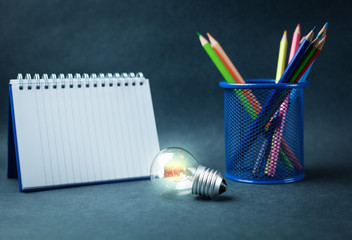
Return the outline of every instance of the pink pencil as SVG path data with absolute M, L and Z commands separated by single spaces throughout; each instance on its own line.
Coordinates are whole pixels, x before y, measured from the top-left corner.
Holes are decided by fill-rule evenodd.
M 297 50 L 299 46 L 300 38 L 301 37 L 300 24 L 298 24 L 295 30 L 293 35 L 291 47 L 290 52 L 288 63 L 290 62 Z
M 289 100 L 289 95 L 285 100 L 280 107 L 278 118 L 282 120 L 277 128 L 272 140 L 272 146 L 270 154 L 270 161 L 269 165 L 268 174 L 269 176 L 274 177 L 276 172 L 277 163 L 279 154 L 284 127 L 286 116 Z
M 268 175 L 272 177 L 274 177 L 276 172 L 276 168 L 278 159 L 279 150 L 281 145 L 281 141 L 284 127 L 285 121 L 289 100 L 290 100 L 288 95 L 285 100 L 280 107 L 279 112 L 279 117 L 281 121 L 273 136 L 271 150 L 269 158 L 270 160 Z M 297 24 L 297 26 L 294 32 L 293 36 L 292 41 L 289 58 L 288 62 L 290 62 L 293 57 L 298 49 L 301 35 L 300 32 L 300 24 Z

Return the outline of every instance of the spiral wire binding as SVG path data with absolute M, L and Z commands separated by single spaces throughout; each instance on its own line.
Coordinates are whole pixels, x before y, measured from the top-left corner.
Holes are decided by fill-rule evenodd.
M 73 88 L 74 84 L 74 79 L 72 74 L 67 74 L 66 78 L 69 79 L 69 87 L 72 88 Z
M 56 89 L 57 87 L 57 78 L 56 74 L 51 74 L 50 79 L 52 80 L 53 84 L 53 88 Z
M 82 84 L 82 78 L 81 74 L 77 73 L 76 72 L 74 79 L 75 79 L 77 83 L 77 87 L 80 88 L 81 88 Z
M 140 85 L 143 85 L 144 81 L 144 77 L 143 73 L 139 72 L 136 74 L 136 77 L 140 79 L 140 83 L 139 81 Z
M 17 78 L 19 81 L 19 89 L 22 90 L 23 90 L 23 78 L 22 74 L 18 74 L 17 77 Z
M 105 87 L 105 75 L 103 73 L 99 73 L 98 77 L 99 75 L 99 79 L 101 79 L 101 86 L 104 87 Z
M 97 87 L 97 76 L 94 72 L 92 75 L 91 73 L 91 77 L 93 80 L 93 87 Z
M 62 73 L 60 73 L 59 76 L 59 80 L 61 88 L 65 88 L 65 75 Z M 67 78 L 70 78 L 70 76 L 67 76 Z
M 121 77 L 119 73 L 114 73 L 114 77 L 117 79 L 117 86 L 121 86 Z
M 109 81 L 109 86 L 112 87 L 113 85 L 113 78 L 112 73 L 107 73 L 106 75 L 109 80 L 108 83 Z
M 36 89 L 40 89 L 40 78 L 39 74 L 34 74 L 35 86 Z
M 126 73 L 122 73 L 121 75 L 123 79 L 123 82 L 125 86 L 128 86 L 128 74 Z
M 48 89 L 49 87 L 48 74 L 43 74 L 42 78 L 44 79 L 44 89 Z
M 85 81 L 85 87 L 87 88 L 91 87 L 90 86 L 89 78 L 90 80 L 89 74 L 85 73 L 83 73 L 83 78 Z
M 33 75 L 33 80 L 31 74 L 26 73 L 24 78 L 20 72 L 17 76 L 17 80 L 19 81 L 19 89 L 23 91 L 25 84 L 30 91 L 33 87 L 36 89 L 41 89 L 42 86 L 44 89 L 48 89 L 51 87 L 55 90 L 58 86 L 61 88 L 65 88 L 67 87 L 72 88 L 76 87 L 80 88 L 84 85 L 86 88 L 93 87 L 98 87 L 99 84 L 101 87 L 110 86 L 108 87 L 119 86 L 127 86 L 131 85 L 134 86 L 138 84 L 143 86 L 145 79 L 144 74 L 140 72 L 134 73 L 132 72 L 128 73 L 125 72 L 121 73 L 99 73 L 98 75 L 94 73 L 91 74 L 83 73 L 84 74 L 76 73 L 74 75 L 71 73 L 66 74 L 61 73 L 57 75 L 58 74 L 50 74 L 50 78 L 48 74 L 42 74 L 42 77 L 37 73 Z
M 25 77 L 25 78 L 28 82 L 28 84 L 27 88 L 29 91 L 32 87 L 31 75 L 27 73 Z

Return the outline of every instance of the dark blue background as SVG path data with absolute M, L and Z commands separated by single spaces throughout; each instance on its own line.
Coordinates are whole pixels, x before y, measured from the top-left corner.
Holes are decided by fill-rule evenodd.
M 352 38 L 350 13 L 351 5 L 344 1 L 158 1 L 107 1 L 74 1 L 62 0 L 0 1 L 0 110 L 1 149 L 0 172 L 0 234 L 6 238 L 79 238 L 121 237 L 158 238 L 214 238 L 218 236 L 231 239 L 260 238 L 295 238 L 310 239 L 314 236 L 329 239 L 351 236 L 351 210 L 352 206 L 350 149 L 351 141 L 351 72 L 351 42 Z M 19 73 L 72 73 L 143 72 L 150 80 L 156 118 L 161 148 L 172 146 L 184 147 L 193 153 L 204 165 L 224 171 L 223 108 L 223 90 L 218 86 L 221 76 L 213 65 L 200 45 L 196 32 L 205 33 L 210 32 L 222 45 L 244 78 L 275 78 L 279 43 L 283 30 L 287 30 L 290 42 L 297 23 L 301 23 L 303 34 L 308 32 L 315 24 L 319 30 L 327 20 L 329 24 L 327 43 L 314 65 L 308 79 L 310 85 L 305 91 L 305 158 L 306 180 L 295 184 L 268 186 L 243 184 L 231 182 L 229 192 L 222 202 L 207 202 L 191 197 L 178 200 L 163 199 L 150 193 L 150 185 L 148 181 L 84 187 L 25 194 L 19 194 L 16 181 L 6 179 L 6 164 L 8 95 L 7 91 L 8 81 Z

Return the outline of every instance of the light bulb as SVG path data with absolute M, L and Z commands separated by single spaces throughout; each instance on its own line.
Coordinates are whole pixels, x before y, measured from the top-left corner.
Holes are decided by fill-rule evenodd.
M 158 191 L 166 194 L 177 195 L 183 195 L 191 193 L 197 195 L 214 199 L 215 198 L 227 190 L 227 184 L 220 172 L 200 165 L 190 152 L 182 148 L 172 147 L 160 151 L 154 159 L 152 163 L 150 171 L 152 183 Z

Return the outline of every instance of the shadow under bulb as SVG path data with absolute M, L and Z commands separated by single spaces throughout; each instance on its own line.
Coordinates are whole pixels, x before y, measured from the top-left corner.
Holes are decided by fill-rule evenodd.
M 213 199 L 223 193 L 227 190 L 227 184 L 220 172 L 205 167 L 199 164 L 195 158 L 193 157 L 191 153 L 184 149 L 175 147 L 171 147 L 160 151 L 153 161 L 151 167 L 150 172 L 152 183 L 159 192 L 172 195 L 183 195 L 191 193 L 197 195 Z

